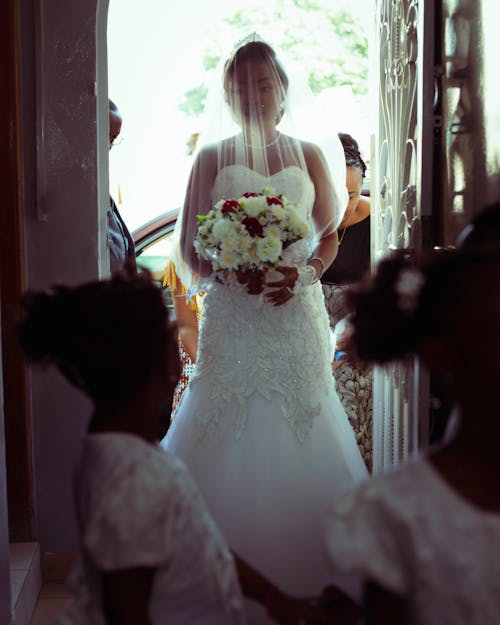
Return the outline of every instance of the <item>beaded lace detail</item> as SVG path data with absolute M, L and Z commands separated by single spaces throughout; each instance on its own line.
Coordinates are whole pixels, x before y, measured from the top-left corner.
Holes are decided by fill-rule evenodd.
M 210 400 L 194 416 L 198 425 L 200 438 L 216 434 L 218 428 L 232 426 L 236 437 L 242 437 L 247 421 L 246 407 L 249 397 L 256 392 L 269 400 L 278 393 L 281 418 L 285 418 L 301 443 L 305 441 L 314 419 L 321 411 L 320 398 L 328 388 L 334 388 L 329 363 L 329 323 L 319 283 L 296 289 L 294 297 L 282 306 L 275 307 L 268 303 L 262 295 L 249 295 L 233 276 L 222 284 L 213 278 L 205 285 L 204 310 L 200 325 L 200 342 L 197 365 L 190 382 L 193 386 L 202 378 L 210 380 Z M 236 196 L 263 186 L 272 186 L 293 201 L 298 201 L 309 217 L 314 199 L 314 189 L 309 178 L 298 167 L 289 167 L 268 178 L 241 166 L 232 166 L 235 176 L 224 176 L 224 190 L 216 179 L 213 195 L 219 198 Z M 284 251 L 284 264 L 299 266 L 305 264 L 310 253 L 308 242 L 301 240 Z M 232 423 L 222 423 L 231 414 Z

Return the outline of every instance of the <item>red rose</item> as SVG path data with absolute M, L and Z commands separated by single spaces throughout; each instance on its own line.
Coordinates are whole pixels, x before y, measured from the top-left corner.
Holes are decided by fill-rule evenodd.
M 266 198 L 268 206 L 276 205 L 283 206 L 283 203 L 279 198 L 275 197 L 268 197 Z
M 259 197 L 260 195 L 259 193 L 251 192 L 245 192 L 247 193 L 243 193 L 242 197 L 248 198 L 253 197 Z
M 225 201 L 222 207 L 221 212 L 222 214 L 233 213 L 237 213 L 237 209 L 239 206 L 238 202 L 235 200 L 228 200 L 226 201 Z
M 257 218 L 251 217 L 245 217 L 241 222 L 246 228 L 250 236 L 255 237 L 261 236 L 263 232 L 263 229 Z

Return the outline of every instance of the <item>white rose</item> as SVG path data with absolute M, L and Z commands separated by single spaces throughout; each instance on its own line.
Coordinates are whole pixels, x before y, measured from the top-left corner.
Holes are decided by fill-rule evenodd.
M 265 197 L 260 196 L 258 197 L 254 197 L 244 198 L 240 201 L 244 211 L 251 217 L 258 217 L 261 213 L 267 209 L 267 203 Z
M 221 219 L 215 223 L 213 227 L 212 234 L 215 239 L 222 241 L 228 238 L 235 237 L 236 233 L 234 225 L 230 220 L 225 219 Z
M 290 209 L 288 217 L 288 223 L 291 230 L 298 236 L 305 236 L 309 231 L 309 227 L 307 223 L 299 213 L 296 209 Z
M 260 260 L 265 261 L 272 262 L 276 262 L 280 256 L 282 251 L 282 244 L 280 239 L 275 237 L 267 236 L 258 240 L 257 245 L 257 254 Z
M 307 236 L 309 234 L 310 230 L 309 225 L 305 222 L 304 222 L 297 224 L 297 225 L 294 229 L 294 233 L 298 236 L 302 238 Z
M 267 196 L 273 197 L 277 197 L 277 193 L 275 188 L 270 186 L 268 187 L 266 187 L 262 188 L 261 192 Z

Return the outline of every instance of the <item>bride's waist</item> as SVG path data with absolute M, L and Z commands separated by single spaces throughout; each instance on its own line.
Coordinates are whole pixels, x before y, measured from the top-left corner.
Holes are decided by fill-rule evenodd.
M 280 315 L 286 310 L 289 315 L 292 309 L 305 300 L 316 292 L 319 283 L 304 287 L 294 294 L 294 297 L 282 306 L 274 306 L 268 300 L 266 295 L 280 287 L 270 287 L 268 283 L 279 281 L 284 277 L 281 272 L 274 270 L 268 271 L 264 274 L 261 293 L 250 293 L 251 285 L 247 278 L 239 276 L 235 271 L 227 271 L 216 272 L 204 284 L 205 295 L 204 300 L 204 305 L 206 309 L 211 305 L 223 307 L 228 306 L 237 306 L 245 309 L 261 311 L 263 309 L 269 312 L 274 311 Z
M 225 282 L 212 281 L 206 290 L 203 302 L 203 316 L 200 328 L 200 333 L 213 337 L 218 336 L 223 342 L 245 340 L 252 334 L 257 341 L 259 335 L 283 337 L 285 341 L 291 342 L 312 334 L 324 334 L 329 329 L 327 316 L 323 301 L 321 286 L 319 282 L 302 289 L 283 305 L 275 306 L 265 296 L 272 288 L 265 289 L 259 294 L 248 294 L 245 284 L 240 284 L 236 276 L 232 276 Z

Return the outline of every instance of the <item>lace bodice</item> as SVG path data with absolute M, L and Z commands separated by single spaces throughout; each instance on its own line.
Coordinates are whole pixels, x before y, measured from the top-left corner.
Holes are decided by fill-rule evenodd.
M 316 392 L 333 384 L 329 363 L 329 323 L 319 283 L 303 288 L 285 305 L 278 307 L 272 306 L 261 296 L 250 295 L 236 280 L 227 280 L 223 285 L 212 279 L 206 285 L 203 314 L 200 325 L 199 349 L 196 368 L 191 379 L 191 385 L 208 376 L 211 381 L 212 395 L 210 403 L 194 415 L 199 426 L 200 438 L 215 432 L 221 424 L 222 416 L 230 404 L 236 405 L 234 422 L 223 427 L 233 426 L 237 437 L 242 436 L 246 423 L 246 402 L 252 393 L 257 392 L 269 399 L 273 392 L 280 394 L 281 415 L 277 414 L 275 418 L 285 418 L 293 429 L 300 441 L 304 441 L 321 407 Z M 247 191 L 258 191 L 265 186 L 272 186 L 293 201 L 297 201 L 310 219 L 314 198 L 314 187 L 308 176 L 298 167 L 289 167 L 268 178 L 239 164 L 224 169 L 224 175 L 216 178 L 212 194 L 213 201 L 222 197 L 236 197 Z M 310 253 L 308 242 L 303 240 L 288 247 L 284 253 L 284 263 L 292 265 L 300 265 L 305 263 Z
M 99 570 L 106 571 L 137 567 L 151 567 L 156 569 L 150 604 L 151 623 L 203 623 L 233 625 L 243 622 L 241 597 L 232 558 L 184 465 L 170 454 L 131 435 L 115 433 L 89 435 L 85 443 L 78 483 L 79 517 L 83 548 L 81 557 L 73 573 L 70 586 L 74 597 L 60 624 L 105 623 L 100 608 L 99 585 Z
M 289 200 L 297 203 L 304 211 L 306 216 L 310 218 L 315 196 L 314 186 L 312 182 L 302 169 L 296 166 L 289 166 L 270 176 L 266 176 L 241 164 L 235 164 L 223 168 L 216 177 L 212 187 L 211 196 L 212 204 L 223 198 L 237 198 L 246 192 L 253 191 L 258 192 L 264 187 L 273 187 L 277 193 L 285 195 Z

